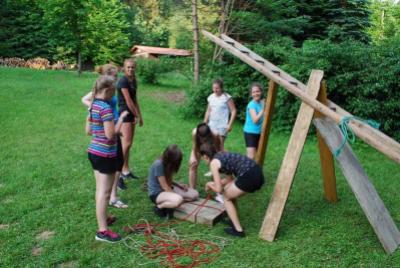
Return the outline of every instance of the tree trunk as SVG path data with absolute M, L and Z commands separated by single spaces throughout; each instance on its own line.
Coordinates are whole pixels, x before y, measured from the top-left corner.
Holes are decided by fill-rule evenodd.
M 234 2 L 234 0 L 221 0 L 220 19 L 220 21 L 218 29 L 219 35 L 224 34 L 226 34 L 228 31 L 229 18 L 233 8 Z M 223 53 L 224 51 L 220 46 L 216 45 L 215 48 L 213 56 L 213 62 L 215 62 L 215 60 L 222 61 Z
M 82 52 L 78 51 L 77 59 L 78 75 L 80 76 L 82 72 L 82 66 L 81 57 L 81 53 Z
M 194 58 L 194 83 L 197 84 L 199 80 L 199 67 L 200 63 L 199 46 L 199 31 L 198 24 L 197 5 L 197 0 L 192 0 L 192 13 L 193 29 L 194 39 L 193 37 L 194 44 L 193 48 Z

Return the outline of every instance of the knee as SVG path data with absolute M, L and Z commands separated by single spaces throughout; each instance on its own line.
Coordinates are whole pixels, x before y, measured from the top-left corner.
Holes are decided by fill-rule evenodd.
M 171 201 L 173 202 L 171 202 L 174 207 L 178 207 L 183 203 L 183 199 L 182 196 L 178 195 L 176 195 Z
M 199 195 L 199 192 L 197 190 L 193 189 L 189 189 L 188 192 L 189 190 L 188 195 L 190 200 L 194 200 L 198 199 Z

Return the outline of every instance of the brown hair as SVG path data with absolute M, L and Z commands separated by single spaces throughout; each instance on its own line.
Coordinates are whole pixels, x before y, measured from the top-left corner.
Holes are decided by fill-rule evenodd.
M 212 85 L 216 84 L 220 87 L 222 92 L 224 92 L 224 84 L 222 79 L 220 78 L 216 79 L 212 82 Z
M 115 88 L 115 79 L 113 76 L 107 75 L 102 75 L 98 77 L 94 85 L 93 90 L 93 99 L 94 97 L 94 96 L 105 90 L 108 90 L 112 88 Z
M 249 90 L 250 95 L 251 95 L 253 87 L 257 87 L 261 92 L 263 94 L 264 92 L 262 84 L 258 82 L 254 82 L 250 85 Z
M 210 159 L 214 159 L 213 158 L 217 152 L 217 150 L 214 144 L 209 143 L 205 143 L 200 146 L 200 155 L 202 156 L 206 156 L 210 158 Z
M 205 123 L 201 123 L 197 125 L 195 137 L 195 148 L 197 152 L 200 152 L 200 148 L 203 143 L 209 143 L 214 144 L 217 149 L 221 148 L 221 142 L 219 137 L 213 133 L 212 132 L 209 126 Z
M 180 167 L 182 160 L 183 156 L 182 152 L 177 145 L 173 144 L 167 147 L 164 151 L 161 157 L 162 163 L 163 163 L 164 173 L 168 184 L 171 185 L 172 183 L 172 174 L 177 173 Z

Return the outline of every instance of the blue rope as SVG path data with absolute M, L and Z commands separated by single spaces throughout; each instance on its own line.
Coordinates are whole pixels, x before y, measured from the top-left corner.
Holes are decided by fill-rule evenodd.
M 355 135 L 353 130 L 348 125 L 351 119 L 352 120 L 357 120 L 365 123 L 376 129 L 379 129 L 380 125 L 379 123 L 371 119 L 365 120 L 361 118 L 354 116 L 344 116 L 339 123 L 339 127 L 342 134 L 343 138 L 341 145 L 334 151 L 334 157 L 336 158 L 339 156 L 347 141 L 351 143 L 355 143 Z

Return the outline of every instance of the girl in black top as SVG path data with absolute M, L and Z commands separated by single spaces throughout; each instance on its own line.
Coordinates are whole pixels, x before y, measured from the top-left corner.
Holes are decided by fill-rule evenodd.
M 209 143 L 204 143 L 200 148 L 200 153 L 203 159 L 209 166 L 213 176 L 213 181 L 206 184 L 205 189 L 207 191 L 211 190 L 217 193 L 222 193 L 224 198 L 224 205 L 231 221 L 230 223 L 231 227 L 225 228 L 225 232 L 232 235 L 244 238 L 245 234 L 239 220 L 235 204 L 235 200 L 245 194 L 254 192 L 260 189 L 264 182 L 264 177 L 261 169 L 254 160 L 240 154 L 225 152 L 217 152 L 216 147 Z M 225 179 L 221 179 L 220 172 L 229 176 Z
M 124 164 L 122 168 L 121 176 L 123 179 L 130 178 L 134 179 L 138 179 L 138 177 L 132 174 L 129 168 L 129 154 L 132 144 L 134 136 L 135 126 L 136 123 L 139 123 L 139 126 L 143 126 L 143 120 L 136 94 L 137 88 L 137 84 L 136 80 L 135 73 L 136 64 L 133 59 L 126 59 L 124 62 L 124 76 L 120 78 L 117 84 L 119 112 L 129 111 L 129 115 L 125 119 L 121 129 L 122 139 L 122 147 L 124 159 Z

